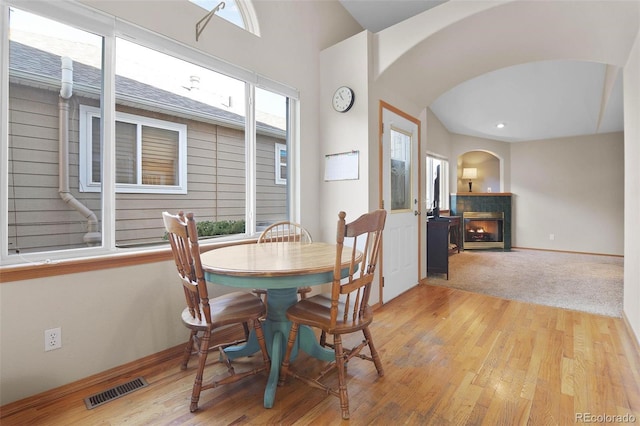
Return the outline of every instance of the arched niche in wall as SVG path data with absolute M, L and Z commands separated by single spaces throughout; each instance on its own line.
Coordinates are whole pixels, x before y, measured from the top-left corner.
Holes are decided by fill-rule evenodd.
M 496 155 L 488 151 L 478 150 L 468 151 L 460 155 L 457 160 L 457 193 L 469 193 L 469 181 L 472 181 L 472 192 L 479 193 L 500 192 L 502 187 L 501 164 L 501 159 Z M 464 169 L 476 169 L 476 177 L 472 179 L 463 178 L 463 173 Z

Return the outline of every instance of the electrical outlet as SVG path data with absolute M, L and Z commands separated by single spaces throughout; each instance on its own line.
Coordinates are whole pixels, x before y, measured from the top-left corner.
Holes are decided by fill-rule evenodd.
M 61 348 L 62 347 L 61 328 L 56 328 L 52 329 L 44 330 L 44 334 L 45 342 L 44 340 L 45 347 L 45 351 L 49 351 Z

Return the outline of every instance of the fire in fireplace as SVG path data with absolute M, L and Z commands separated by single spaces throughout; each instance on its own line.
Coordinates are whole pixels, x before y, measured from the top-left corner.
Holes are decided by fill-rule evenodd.
M 463 212 L 464 239 L 463 244 L 464 249 L 478 249 L 499 248 L 504 249 L 504 212 Z

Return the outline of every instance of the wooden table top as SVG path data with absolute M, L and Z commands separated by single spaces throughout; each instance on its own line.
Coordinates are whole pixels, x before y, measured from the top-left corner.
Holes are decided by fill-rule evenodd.
M 247 244 L 224 247 L 206 252 L 201 255 L 202 263 L 208 279 L 222 284 L 246 287 L 257 283 L 250 283 L 250 279 L 263 279 L 271 277 L 298 277 L 324 275 L 323 282 L 331 282 L 336 253 L 336 244 L 318 242 L 310 243 L 288 242 L 289 243 L 277 242 L 273 243 Z M 349 263 L 350 250 L 343 250 L 342 263 L 346 268 Z M 245 280 L 229 281 L 223 277 L 240 278 Z

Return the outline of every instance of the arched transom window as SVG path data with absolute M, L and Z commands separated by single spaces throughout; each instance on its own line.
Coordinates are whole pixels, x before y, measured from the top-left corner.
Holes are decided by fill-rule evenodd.
M 257 36 L 260 36 L 259 28 L 254 9 L 250 0 L 188 0 L 193 3 L 209 12 L 218 7 L 218 9 L 214 14 L 248 31 Z

